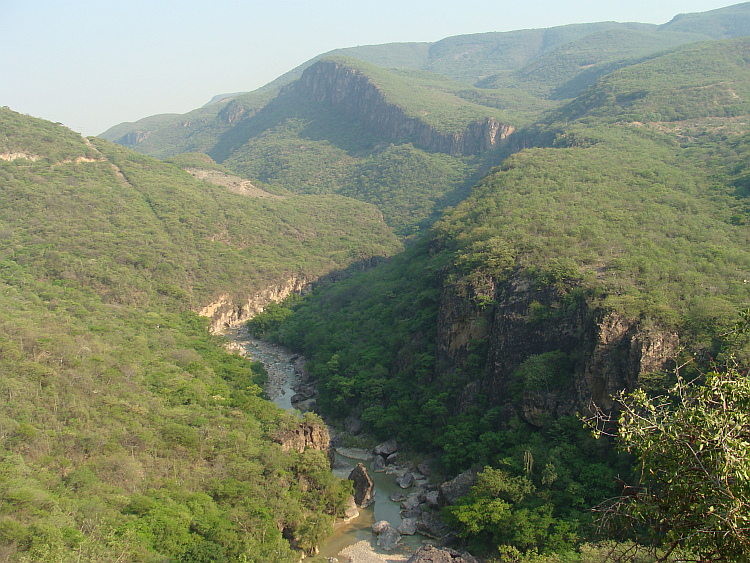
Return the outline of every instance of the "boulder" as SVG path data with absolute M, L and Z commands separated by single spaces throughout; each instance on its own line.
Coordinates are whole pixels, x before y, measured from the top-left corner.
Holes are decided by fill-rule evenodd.
M 422 512 L 420 505 L 420 496 L 417 492 L 409 495 L 405 501 L 400 504 L 400 513 L 403 518 L 415 518 L 420 516 Z
M 388 455 L 384 462 L 387 464 L 391 464 L 396 463 L 397 460 L 400 453 L 396 452 L 395 453 Z
M 386 457 L 394 453 L 398 450 L 397 444 L 395 438 L 380 444 L 374 448 L 373 453 L 377 455 L 385 456 Z
M 359 511 L 357 507 L 356 502 L 353 496 L 349 496 L 347 500 L 347 506 L 344 512 L 343 517 L 344 522 L 348 522 L 359 516 Z
M 423 535 L 440 540 L 448 534 L 450 530 L 445 524 L 436 512 L 422 512 L 417 521 L 417 531 Z
M 387 520 L 381 520 L 376 522 L 372 525 L 372 531 L 376 534 L 380 534 L 384 532 L 388 528 L 392 526 Z
M 400 510 L 400 515 L 404 518 L 419 518 L 422 514 L 422 510 L 419 506 L 411 508 Z
M 454 505 L 460 497 L 464 496 L 470 493 L 472 487 L 476 480 L 477 472 L 470 470 L 460 474 L 453 479 L 445 482 L 439 486 L 439 501 L 441 506 L 450 505 Z
M 414 484 L 415 480 L 413 474 L 406 472 L 403 476 L 396 479 L 396 482 L 401 488 L 406 489 L 410 487 Z
M 400 504 L 400 508 L 406 510 L 412 509 L 418 507 L 421 501 L 419 493 L 412 493 Z
M 399 503 L 404 501 L 407 499 L 407 495 L 405 493 L 399 492 L 394 492 L 389 495 L 389 499 L 393 502 L 395 503 Z
M 431 474 L 430 463 L 427 461 L 423 461 L 425 462 L 420 463 L 417 468 L 419 472 L 427 477 L 431 476 Z
M 296 408 L 302 412 L 318 411 L 317 403 L 316 399 L 312 398 L 300 402 L 295 405 Z
M 385 472 L 385 463 L 382 456 L 376 455 L 373 459 L 371 466 L 372 471 L 377 472 Z
M 438 491 L 431 491 L 425 494 L 424 502 L 430 507 L 433 508 L 439 508 L 439 495 Z
M 358 417 L 351 415 L 345 419 L 344 424 L 345 430 L 348 434 L 353 435 L 357 435 L 363 430 L 364 426 L 362 421 Z
M 397 531 L 402 535 L 414 535 L 416 532 L 416 518 L 404 518 L 399 526 L 398 525 Z
M 374 502 L 374 484 L 365 467 L 362 463 L 358 463 L 356 467 L 353 469 L 348 478 L 353 481 L 354 493 L 355 502 L 357 506 L 362 507 L 368 506 Z
M 461 553 L 451 549 L 445 548 L 440 548 L 430 545 L 426 545 L 418 549 L 409 559 L 406 563 L 478 563 L 477 559 L 466 552 Z
M 393 551 L 397 546 L 401 539 L 399 532 L 389 525 L 385 530 L 378 535 L 377 545 L 386 551 Z

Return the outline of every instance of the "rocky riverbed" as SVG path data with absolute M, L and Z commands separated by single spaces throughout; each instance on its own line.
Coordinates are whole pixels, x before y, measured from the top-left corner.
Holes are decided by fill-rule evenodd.
M 341 478 L 348 478 L 357 464 L 361 463 L 374 487 L 371 500 L 360 507 L 359 515 L 336 525 L 334 536 L 322 546 L 319 554 L 307 561 L 316 562 L 335 561 L 357 563 L 406 561 L 424 543 L 441 541 L 450 534 L 438 515 L 439 505 L 452 501 L 453 491 L 451 481 L 438 486 L 431 484 L 429 464 L 425 463 L 415 466 L 398 451 L 398 444 L 392 440 L 381 444 L 371 450 L 342 447 L 343 435 L 333 433 L 332 445 L 337 450 L 332 471 Z M 228 330 L 225 334 L 230 340 L 228 347 L 234 349 L 256 361 L 262 362 L 268 374 L 267 395 L 283 409 L 315 410 L 317 391 L 310 381 L 304 367 L 304 358 L 294 354 L 282 347 L 253 338 L 243 326 Z M 463 480 L 470 485 L 473 480 L 469 477 Z M 465 489 L 467 485 L 462 482 L 459 488 Z

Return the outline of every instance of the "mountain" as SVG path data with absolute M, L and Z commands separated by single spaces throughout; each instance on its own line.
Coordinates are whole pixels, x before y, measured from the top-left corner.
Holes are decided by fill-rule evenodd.
M 582 534 L 589 517 L 580 511 L 617 495 L 615 475 L 627 480 L 628 468 L 602 444 L 588 441 L 575 414 L 588 412 L 592 404 L 612 410 L 617 392 L 638 387 L 660 394 L 673 383 L 677 364 L 686 380 L 699 376 L 727 353 L 723 338 L 737 322 L 737 311 L 750 305 L 750 267 L 746 156 L 750 153 L 747 60 L 748 38 L 684 46 L 627 66 L 605 76 L 571 102 L 535 125 L 539 145 L 515 153 L 482 179 L 463 202 L 445 212 L 426 237 L 380 267 L 314 292 L 291 309 L 285 321 L 266 334 L 311 357 L 310 368 L 319 381 L 321 406 L 329 416 L 360 421 L 380 439 L 395 438 L 438 457 L 445 468 L 455 473 L 473 467 L 491 467 L 498 488 L 527 482 L 533 494 L 492 493 L 489 498 L 508 503 L 502 528 L 476 517 L 491 502 L 477 492 L 449 511 L 451 521 L 476 550 L 493 552 L 498 541 L 513 548 L 570 553 L 571 546 L 554 534 L 570 524 Z M 532 544 L 513 531 L 534 511 L 548 515 Z M 748 345 L 734 342 L 734 357 L 745 365 Z
M 365 429 L 361 444 L 392 438 L 439 474 L 475 481 L 458 500 L 441 498 L 442 516 L 464 546 L 491 559 L 603 561 L 609 549 L 637 550 L 636 540 L 660 558 L 658 536 L 596 537 L 593 507 L 622 496 L 638 469 L 606 436 L 596 441 L 577 417 L 596 407 L 616 417 L 616 392 L 640 388 L 646 395 L 667 393 L 678 376 L 697 381 L 718 362 L 733 361 L 746 370 L 750 348 L 741 338 L 727 344 L 741 309 L 750 306 L 748 68 L 750 3 L 711 12 L 678 16 L 663 26 L 611 22 L 455 37 L 432 44 L 369 46 L 320 56 L 257 92 L 231 95 L 185 115 L 156 116 L 109 130 L 107 139 L 82 138 L 58 125 L 0 110 L 0 386 L 1 448 L 0 546 L 11 560 L 178 560 L 294 560 L 290 545 L 311 553 L 346 500 L 348 490 L 330 476 L 321 443 L 298 454 L 283 451 L 289 433 L 323 435 L 318 418 L 292 419 L 262 399 L 263 369 L 224 352 L 208 331 L 249 318 L 252 329 L 305 354 L 319 390 L 319 406 L 331 424 Z M 255 315 L 272 300 L 281 303 Z
M 482 175 L 520 147 L 537 144 L 525 130 L 609 73 L 683 44 L 741 33 L 750 14 L 750 3 L 689 17 L 691 26 L 603 22 L 536 30 L 457 36 L 431 44 L 394 44 L 343 49 L 315 58 L 256 92 L 229 97 L 184 115 L 156 116 L 110 129 L 102 136 L 136 150 L 163 158 L 186 152 L 203 152 L 240 175 L 298 193 L 337 193 L 378 205 L 390 227 L 402 237 L 422 231 L 438 217 L 442 210 L 459 202 Z
M 323 441 L 304 453 L 289 452 L 287 434 L 324 427 L 313 416 L 299 421 L 263 398 L 260 387 L 268 377 L 262 365 L 226 352 L 207 329 L 250 314 L 271 298 L 298 292 L 326 273 L 397 251 L 400 246 L 374 207 L 339 196 L 284 196 L 257 189 L 234 194 L 225 186 L 199 181 L 180 168 L 96 138 L 85 139 L 59 125 L 0 109 L 0 378 L 0 496 L 0 548 L 5 559 L 43 561 L 184 560 L 298 560 L 289 544 L 312 551 L 346 501 L 347 489 L 331 476 Z M 204 158 L 182 157 L 197 176 Z M 213 179 L 224 174 L 213 165 Z

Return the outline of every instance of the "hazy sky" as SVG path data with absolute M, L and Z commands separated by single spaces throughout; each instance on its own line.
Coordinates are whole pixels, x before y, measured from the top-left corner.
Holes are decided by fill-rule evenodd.
M 450 0 L 381 0 L 372 3 L 355 0 L 248 0 L 0 0 L 0 106 L 61 123 L 86 135 L 98 134 L 116 124 L 160 113 L 182 113 L 201 106 L 217 94 L 253 90 L 320 53 L 344 47 L 402 41 L 434 41 L 457 34 L 550 27 L 562 24 L 601 21 L 633 21 L 662 24 L 678 13 L 706 11 L 739 3 L 719 0 L 585 0 L 570 2 L 563 0 Z

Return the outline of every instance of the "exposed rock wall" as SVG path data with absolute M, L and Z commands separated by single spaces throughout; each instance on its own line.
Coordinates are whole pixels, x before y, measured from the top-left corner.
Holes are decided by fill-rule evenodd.
M 116 142 L 124 146 L 128 147 L 132 147 L 137 145 L 149 137 L 152 133 L 152 131 L 132 131 L 127 133 L 117 140 Z
M 470 124 L 463 132 L 449 133 L 438 132 L 422 120 L 406 116 L 401 108 L 388 103 L 380 90 L 366 75 L 352 68 L 333 61 L 321 61 L 305 70 L 295 87 L 300 94 L 315 101 L 329 104 L 348 117 L 363 122 L 378 135 L 388 138 L 409 141 L 415 145 L 426 150 L 454 155 L 473 155 L 482 153 L 495 147 L 516 130 L 512 125 L 503 124 L 489 117 L 480 122 Z
M 327 427 L 324 423 L 306 422 L 301 422 L 297 427 L 277 437 L 276 442 L 281 444 L 283 452 L 289 452 L 294 451 L 302 454 L 307 448 L 309 448 L 325 452 L 331 461 L 333 458 L 333 451 L 330 444 L 330 435 Z
M 526 277 L 518 275 L 493 289 L 495 305 L 479 307 L 475 291 L 446 286 L 442 295 L 439 316 L 436 365 L 440 366 L 435 378 L 452 377 L 466 372 L 467 360 L 472 353 L 472 346 L 478 341 L 486 341 L 486 348 L 482 349 L 484 367 L 465 388 L 457 409 L 461 410 L 473 401 L 479 392 L 486 394 L 491 406 L 502 406 L 506 417 L 518 414 L 532 424 L 540 424 L 544 415 L 568 415 L 587 408 L 592 400 L 605 409 L 613 408 L 612 396 L 621 390 L 634 388 L 642 374 L 664 369 L 677 352 L 679 339 L 675 331 L 652 325 L 643 325 L 639 320 L 601 310 L 584 298 L 567 300 L 554 288 L 538 288 Z M 565 353 L 569 362 L 564 378 L 551 381 L 540 388 L 521 390 L 513 375 L 526 358 L 560 350 Z
M 0 160 L 13 161 L 19 159 L 27 160 L 32 161 L 36 161 L 40 159 L 40 156 L 25 152 L 5 152 L 0 154 Z
M 271 285 L 250 295 L 244 300 L 239 300 L 223 294 L 219 299 L 197 311 L 199 315 L 210 318 L 210 332 L 217 332 L 241 322 L 245 321 L 262 311 L 270 302 L 279 302 L 291 294 L 304 294 L 308 292 L 311 286 L 311 282 L 305 278 L 292 277 L 285 281 Z

